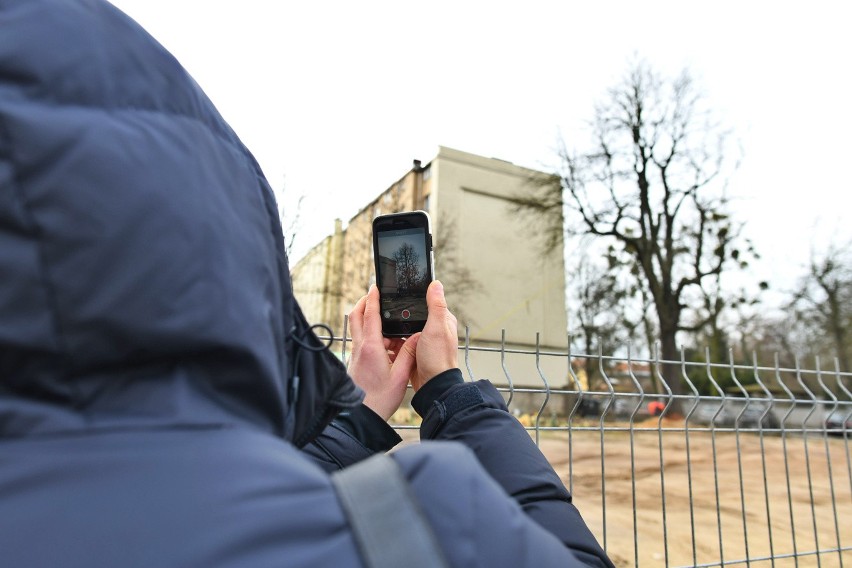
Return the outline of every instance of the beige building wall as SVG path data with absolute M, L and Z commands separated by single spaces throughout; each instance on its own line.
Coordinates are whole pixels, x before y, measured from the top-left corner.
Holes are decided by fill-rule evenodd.
M 342 332 L 342 318 L 340 317 L 341 289 L 344 276 L 344 233 L 341 220 L 337 219 L 335 223 L 334 233 L 326 238 L 308 252 L 291 270 L 291 277 L 294 293 L 309 323 L 323 323 L 330 326 L 337 333 Z
M 552 387 L 563 387 L 568 380 L 568 362 L 564 357 L 541 357 L 537 369 L 534 356 L 511 354 L 512 350 L 535 350 L 537 331 L 540 352 L 565 352 L 567 348 L 567 320 L 565 304 L 565 278 L 562 246 L 558 246 L 550 253 L 545 253 L 542 238 L 529 218 L 515 213 L 511 200 L 544 174 L 503 161 L 441 147 L 431 166 L 435 188 L 432 199 L 435 238 L 450 235 L 452 242 L 442 245 L 455 250 L 444 251 L 451 259 L 450 274 L 443 278 L 441 258 L 436 250 L 436 273 L 447 285 L 448 302 L 459 315 L 460 337 L 464 337 L 466 324 L 469 328 L 470 344 L 501 350 L 497 353 L 472 351 L 469 358 L 473 376 L 508 385 L 507 373 L 515 386 L 542 386 L 541 371 Z M 453 299 L 455 280 L 460 280 L 459 269 L 465 269 L 473 281 L 457 300 Z
M 323 253 L 315 248 L 292 270 L 295 294 L 302 307 L 322 305 L 323 321 L 340 333 L 344 317 L 375 280 L 372 252 L 372 220 L 378 215 L 408 210 L 426 209 L 432 218 L 435 247 L 435 274 L 445 285 L 449 305 L 459 318 L 461 343 L 465 341 L 465 325 L 469 326 L 469 343 L 492 351 L 471 351 L 466 362 L 460 357 L 463 368 L 469 364 L 475 378 L 488 378 L 499 384 L 508 385 L 507 371 L 514 386 L 542 386 L 541 371 L 552 387 L 563 387 L 569 379 L 566 357 L 541 357 L 537 368 L 534 356 L 511 354 L 512 350 L 534 350 L 538 331 L 540 351 L 564 353 L 567 349 L 564 267 L 561 246 L 545 255 L 540 237 L 528 219 L 513 212 L 511 198 L 523 192 L 531 180 L 545 174 L 504 162 L 440 146 L 437 156 L 425 167 L 415 160 L 414 167 L 355 215 L 342 233 L 340 261 L 335 270 L 341 277 L 336 290 L 329 286 L 329 270 L 311 266 L 321 263 Z M 313 291 L 321 280 L 324 284 L 319 294 L 327 300 L 319 300 Z
M 311 249 L 291 270 L 291 277 L 294 293 L 308 321 L 312 323 L 321 321 L 325 296 L 324 291 L 324 283 L 328 269 L 326 256 L 332 237 L 330 235 Z
M 424 204 L 423 172 L 419 161 L 415 161 L 412 169 L 383 192 L 374 200 L 355 215 L 348 223 L 344 244 L 344 274 L 340 305 L 337 313 L 340 321 L 350 312 L 359 298 L 363 296 L 375 281 L 375 273 L 372 246 L 372 220 L 380 215 L 410 210 L 422 209 Z

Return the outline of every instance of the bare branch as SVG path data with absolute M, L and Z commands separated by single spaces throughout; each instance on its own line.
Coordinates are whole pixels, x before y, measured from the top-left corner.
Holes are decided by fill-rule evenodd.
M 727 161 L 724 150 L 727 133 L 715 127 L 691 78 L 686 72 L 672 80 L 664 80 L 646 63 L 640 61 L 630 68 L 622 81 L 596 105 L 591 126 L 591 145 L 585 152 L 569 152 L 563 142 L 560 147 L 562 162 L 559 182 L 566 211 L 569 235 L 585 235 L 613 242 L 633 274 L 653 302 L 663 346 L 663 357 L 677 357 L 675 336 L 678 331 L 701 329 L 711 318 L 706 314 L 687 322 L 682 318 L 687 302 L 701 296 L 702 284 L 738 264 L 732 256 L 732 243 L 738 232 L 724 210 L 724 200 L 713 197 L 716 185 L 723 175 Z M 529 211 L 540 211 L 546 202 L 526 202 Z

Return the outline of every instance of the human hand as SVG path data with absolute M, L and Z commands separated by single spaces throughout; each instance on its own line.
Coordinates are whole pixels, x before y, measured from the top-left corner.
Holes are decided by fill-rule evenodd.
M 415 348 L 418 336 L 411 336 L 408 340 L 384 338 L 382 334 L 378 288 L 373 284 L 366 296 L 362 297 L 355 306 L 349 317 L 353 343 L 352 355 L 349 360 L 348 372 L 358 386 L 366 392 L 364 404 L 385 420 L 389 419 L 401 403 L 415 366 Z
M 457 318 L 448 310 L 442 283 L 436 280 L 431 283 L 427 291 L 428 318 L 423 331 L 419 334 L 419 338 L 413 346 L 416 350 L 416 367 L 411 378 L 411 383 L 415 391 L 419 390 L 424 384 L 437 375 L 447 370 L 458 367 L 458 343 Z

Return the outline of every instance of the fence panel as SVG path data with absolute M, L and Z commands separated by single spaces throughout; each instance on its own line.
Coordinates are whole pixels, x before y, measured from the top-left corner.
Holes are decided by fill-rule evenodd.
M 460 364 L 469 381 L 487 378 L 498 386 L 512 411 L 525 426 L 573 494 L 575 502 L 594 533 L 617 566 L 852 566 L 852 460 L 849 453 L 852 424 L 852 373 L 822 370 L 818 358 L 813 369 L 782 367 L 777 360 L 765 367 L 755 359 L 750 363 L 702 363 L 633 357 L 629 348 L 623 356 L 541 351 L 537 337 L 534 346 L 511 351 L 529 359 L 536 370 L 517 377 L 505 364 L 507 347 L 472 347 L 468 338 L 460 344 Z M 418 417 L 405 404 L 390 422 L 410 444 L 417 440 Z M 502 376 L 480 376 L 471 362 L 473 353 L 499 361 Z M 564 364 L 564 376 L 546 376 L 542 368 L 553 369 L 553 359 Z M 348 345 L 334 338 L 345 361 Z

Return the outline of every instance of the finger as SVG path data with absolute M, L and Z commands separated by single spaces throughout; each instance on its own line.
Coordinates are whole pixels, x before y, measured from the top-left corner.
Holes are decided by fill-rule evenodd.
M 457 366 L 457 349 L 458 326 L 456 318 L 448 309 L 442 283 L 436 279 L 427 290 L 427 302 L 429 311 L 427 323 L 423 331 L 430 340 L 429 346 L 442 346 L 434 353 L 430 353 L 429 362 L 421 361 L 419 372 L 434 366 L 436 368 L 427 370 L 431 374 L 433 370 L 439 372 Z M 426 381 L 432 377 L 425 377 Z M 440 355 L 436 360 L 435 355 Z M 418 380 L 425 378 L 420 376 Z M 420 384 L 414 388 L 419 388 Z
M 386 350 L 387 350 L 389 359 L 392 364 L 395 360 L 397 355 L 405 342 L 399 338 L 384 338 L 384 344 Z
M 413 377 L 416 366 L 416 347 L 422 334 L 418 333 L 408 338 L 402 345 L 398 351 L 393 366 L 393 375 L 399 377 L 405 377 L 410 380 Z
M 428 286 L 426 298 L 429 313 L 441 316 L 444 314 L 438 312 L 447 312 L 448 308 L 444 294 L 444 289 L 442 284 L 439 280 L 435 280 Z
M 363 325 L 365 334 L 381 336 L 381 320 L 379 294 L 378 289 L 375 285 L 371 285 L 366 298 L 366 305 L 364 311 L 364 316 Z
M 426 297 L 428 310 L 428 318 L 426 326 L 434 331 L 435 326 L 439 326 L 453 333 L 457 333 L 457 324 L 455 316 L 449 311 L 444 294 L 444 289 L 441 281 L 435 280 L 429 286 Z
M 367 296 L 363 296 L 356 304 L 350 314 L 349 318 L 351 335 L 354 342 L 361 342 L 363 338 L 364 314 L 367 301 Z

